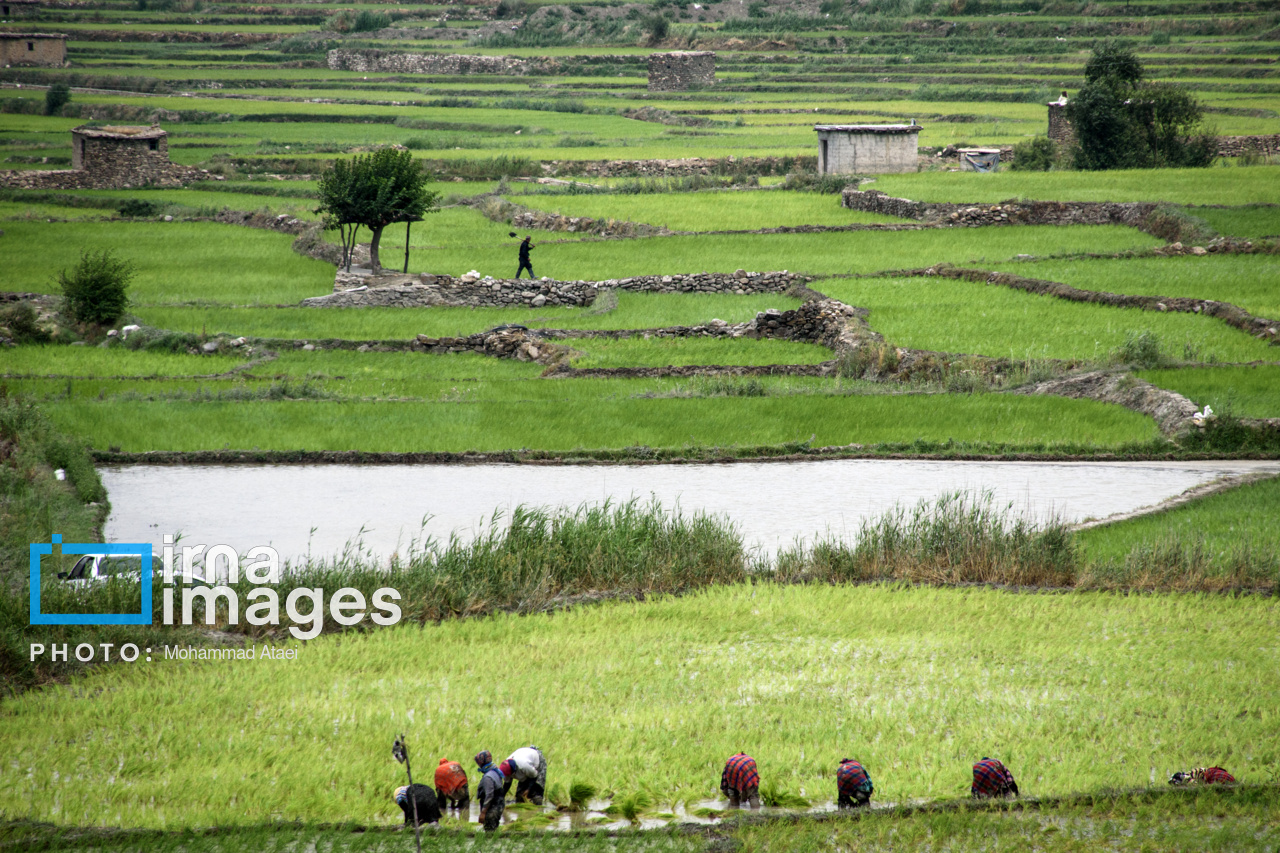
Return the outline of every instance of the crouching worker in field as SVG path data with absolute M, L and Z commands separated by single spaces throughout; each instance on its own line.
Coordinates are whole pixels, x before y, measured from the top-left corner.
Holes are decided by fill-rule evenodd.
M 1005 797 L 1011 794 L 1018 796 L 1020 791 L 1011 773 L 999 760 L 984 757 L 981 761 L 973 765 L 973 777 L 971 793 L 974 798 L 990 798 Z
M 468 779 L 465 772 L 459 763 L 450 760 L 442 757 L 435 771 L 434 778 L 437 800 L 439 804 L 447 808 L 467 809 L 469 805 L 469 798 Z
M 745 806 L 760 808 L 759 790 L 760 780 L 755 759 L 743 753 L 739 753 L 729 758 L 722 773 L 720 788 L 729 800 L 729 808 L 739 808 Z
M 838 808 L 867 807 L 875 788 L 864 767 L 856 760 L 849 758 L 843 758 L 836 773 L 838 800 Z
M 486 750 L 476 755 L 476 763 L 480 766 L 481 776 L 477 791 L 477 799 L 480 810 L 479 820 L 486 832 L 492 832 L 499 827 L 505 806 L 505 789 L 508 783 L 501 769 L 492 762 L 490 753 Z
M 507 779 L 504 794 L 509 792 L 512 779 L 518 780 L 516 798 L 517 802 L 531 802 L 537 805 L 542 805 L 546 787 L 547 762 L 541 751 L 535 746 L 528 746 L 516 750 L 499 767 Z
M 1182 786 L 1192 784 L 1228 784 L 1235 783 L 1236 779 L 1224 769 L 1219 767 L 1211 767 L 1209 768 L 1195 768 L 1191 770 L 1175 772 L 1168 781 L 1170 785 Z
M 395 801 L 400 807 L 404 813 L 404 826 L 414 826 L 415 806 L 418 824 L 437 824 L 441 816 L 435 793 L 430 786 L 416 783 L 411 786 L 402 786 L 397 789 L 394 796 Z

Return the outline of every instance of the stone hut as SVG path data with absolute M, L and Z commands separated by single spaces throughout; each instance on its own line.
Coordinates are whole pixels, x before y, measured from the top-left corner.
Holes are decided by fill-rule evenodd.
M 691 88 L 710 86 L 715 83 L 715 53 L 711 51 L 679 51 L 673 52 L 650 54 L 648 58 L 648 91 L 683 91 Z
M 818 174 L 887 173 L 912 172 L 917 170 L 918 134 L 924 128 L 913 123 L 904 125 L 815 125 L 819 141 Z
M 5 20 L 32 17 L 40 11 L 40 0 L 0 0 L 0 18 Z
M 19 66 L 63 67 L 67 65 L 66 34 L 32 33 L 0 33 L 0 62 L 4 67 Z
M 179 187 L 190 181 L 210 179 L 205 170 L 169 162 L 166 132 L 157 124 L 147 126 L 80 126 L 72 129 L 72 170 L 12 170 L 0 172 L 0 186 L 30 189 L 126 189 L 148 186 Z
M 1060 144 L 1070 144 L 1074 142 L 1075 138 L 1074 130 L 1066 116 L 1066 104 L 1061 101 L 1047 103 L 1048 117 L 1047 137 Z

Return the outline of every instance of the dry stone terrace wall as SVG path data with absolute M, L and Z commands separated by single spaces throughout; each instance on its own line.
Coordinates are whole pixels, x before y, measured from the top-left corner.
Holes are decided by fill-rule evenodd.
M 674 52 L 650 54 L 648 58 L 648 91 L 684 91 L 690 88 L 712 86 L 715 82 L 715 53 L 711 51 L 678 51 Z
M 783 176 L 794 170 L 815 170 L 817 161 L 816 156 L 807 155 L 794 157 L 746 157 L 620 160 L 602 161 L 552 161 L 541 164 L 547 175 L 573 175 L 591 177 L 684 177 L 702 175 L 734 175 Z
M 971 227 L 1012 224 L 1029 225 L 1120 224 L 1138 227 L 1158 205 L 1152 203 L 1072 202 L 1044 201 L 973 205 L 919 202 L 890 196 L 875 190 L 868 191 L 846 188 L 841 195 L 841 204 L 845 208 L 920 220 L 935 224 Z
M 126 167 L 91 170 L 15 170 L 0 172 L 0 186 L 25 189 L 123 189 L 146 186 L 180 187 L 189 182 L 212 179 L 206 170 L 170 163 L 162 168 L 154 166 L 141 174 Z
M 336 49 L 328 52 L 327 61 L 329 69 L 362 72 L 377 72 L 454 75 L 479 74 L 502 75 L 522 75 L 541 65 L 519 57 L 452 54 L 421 54 L 386 51 L 375 49 Z
M 301 305 L 307 307 L 350 307 L 373 306 L 402 307 L 444 306 L 493 307 L 527 306 L 536 308 L 551 305 L 582 307 L 592 304 L 601 289 L 614 289 L 641 292 L 676 293 L 696 292 L 737 294 L 781 292 L 795 285 L 810 282 L 810 278 L 787 271 L 758 273 L 739 270 L 732 273 L 706 273 L 640 276 L 600 281 L 570 281 L 519 279 L 481 279 L 428 274 L 363 276 L 339 271 L 335 278 L 334 293 L 302 300 Z
M 1249 153 L 1270 155 L 1280 153 L 1280 133 L 1270 135 L 1236 136 L 1218 136 L 1218 156 L 1238 156 Z

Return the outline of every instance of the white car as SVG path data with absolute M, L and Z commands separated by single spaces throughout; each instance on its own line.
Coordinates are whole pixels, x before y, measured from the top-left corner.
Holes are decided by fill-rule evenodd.
M 58 578 L 74 585 L 83 587 L 104 583 L 114 576 L 137 579 L 141 574 L 141 559 L 140 555 L 118 554 L 88 554 L 80 557 L 69 572 L 58 572 Z M 152 574 L 158 578 L 163 577 L 163 564 L 159 556 L 152 556 Z M 190 574 L 191 583 L 204 584 L 208 583 L 199 571 L 193 570 Z M 187 576 L 181 570 L 175 569 L 173 576 L 175 583 L 186 583 Z

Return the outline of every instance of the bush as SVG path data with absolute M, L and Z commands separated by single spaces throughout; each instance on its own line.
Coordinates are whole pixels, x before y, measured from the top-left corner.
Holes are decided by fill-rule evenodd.
M 44 106 L 44 115 L 49 116 L 59 115 L 62 109 L 71 99 L 70 87 L 64 83 L 54 83 L 46 91 Z
M 1047 137 L 1036 137 L 1016 144 L 1013 150 L 1013 161 L 1010 166 L 1013 171 L 1048 171 L 1053 167 L 1058 156 L 1057 144 Z
M 649 40 L 651 44 L 655 44 L 661 41 L 667 37 L 669 33 L 669 23 L 668 19 L 660 14 L 656 13 L 645 19 L 644 28 L 649 35 Z
M 127 199 L 120 203 L 117 209 L 120 216 L 131 218 L 147 218 L 156 216 L 160 208 L 153 202 L 141 199 Z
M 1160 365 L 1164 360 L 1160 350 L 1159 336 L 1147 330 L 1136 334 L 1132 332 L 1127 333 L 1124 342 L 1112 351 L 1112 361 L 1118 364 L 1123 364 L 1137 367 L 1152 368 Z
M 51 340 L 50 334 L 38 325 L 38 311 L 28 302 L 18 302 L 0 310 L 0 329 L 7 330 L 7 336 L 17 343 L 43 343 Z
M 109 249 L 83 251 L 75 268 L 60 271 L 57 278 L 65 300 L 64 310 L 77 322 L 104 325 L 112 323 L 123 314 L 128 305 L 127 288 L 134 274 L 134 267 L 129 261 L 119 258 Z

